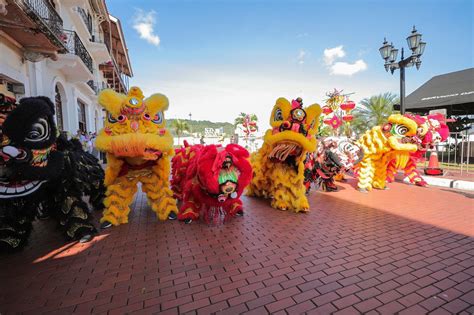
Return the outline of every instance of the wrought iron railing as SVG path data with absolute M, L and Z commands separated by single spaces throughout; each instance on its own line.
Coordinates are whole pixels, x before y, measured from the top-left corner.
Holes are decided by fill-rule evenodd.
M 84 45 L 75 31 L 65 30 L 62 31 L 63 35 L 62 37 L 69 53 L 77 55 L 84 63 L 91 73 L 93 73 L 93 62 L 91 57 Z
M 97 94 L 101 91 L 105 89 L 110 88 L 108 84 L 102 81 L 103 82 L 95 82 L 92 80 L 91 80 L 87 82 L 87 85 L 89 85 L 93 91 Z
M 92 19 L 92 17 L 89 12 L 88 12 L 84 9 L 80 7 L 77 7 L 77 10 L 79 14 L 82 18 L 87 27 L 88 30 L 91 35 L 93 34 Z
M 94 80 L 89 80 L 87 83 L 87 84 L 91 89 L 97 93 L 97 89 L 96 82 L 92 81 Z
M 23 0 L 24 4 L 42 20 L 59 39 L 62 33 L 63 24 L 63 20 L 49 2 L 45 0 Z

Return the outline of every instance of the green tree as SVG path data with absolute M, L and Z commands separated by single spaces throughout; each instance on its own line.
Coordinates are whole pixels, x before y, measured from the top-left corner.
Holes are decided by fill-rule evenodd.
M 185 132 L 189 132 L 190 130 L 189 126 L 188 126 L 187 122 L 179 119 L 176 119 L 173 123 L 173 125 L 172 125 L 176 135 L 177 135 L 178 139 L 178 146 L 180 142 L 180 138 L 184 133 Z
M 359 135 L 375 126 L 380 125 L 386 122 L 388 118 L 393 112 L 393 106 L 399 103 L 399 99 L 397 95 L 389 92 L 377 95 L 366 98 L 361 101 L 359 106 L 355 108 L 353 112 L 354 119 L 351 123 L 353 130 Z

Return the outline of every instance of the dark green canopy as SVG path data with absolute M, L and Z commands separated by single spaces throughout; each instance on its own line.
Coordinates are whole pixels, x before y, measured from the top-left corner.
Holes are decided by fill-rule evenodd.
M 432 78 L 406 97 L 405 104 L 406 110 L 412 112 L 428 112 L 429 110 L 446 108 L 448 115 L 465 115 L 474 114 L 474 68 L 471 68 L 436 76 Z

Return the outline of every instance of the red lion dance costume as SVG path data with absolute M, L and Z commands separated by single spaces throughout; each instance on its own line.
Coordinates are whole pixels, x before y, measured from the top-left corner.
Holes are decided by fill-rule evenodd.
M 218 224 L 230 217 L 243 215 L 242 202 L 239 198 L 246 186 L 250 183 L 252 176 L 252 170 L 249 160 L 249 154 L 247 150 L 237 144 L 230 144 L 225 147 L 214 145 L 197 145 L 189 146 L 185 141 L 185 147 L 176 150 L 176 154 L 172 160 L 172 177 L 171 184 L 176 198 L 182 202 L 178 216 L 178 219 L 188 224 L 198 219 L 201 214 L 207 223 Z
M 427 183 L 422 177 L 417 169 L 417 163 L 424 161 L 424 156 L 428 149 L 432 149 L 437 144 L 446 140 L 449 135 L 449 129 L 446 123 L 445 117 L 441 114 L 437 114 L 425 116 L 416 116 L 409 114 L 403 115 L 413 120 L 418 124 L 417 135 L 420 140 L 421 138 L 421 144 L 418 145 L 418 150 L 411 153 L 408 161 L 406 165 L 402 170 L 404 171 L 404 176 L 409 178 L 410 183 L 423 187 L 427 185 Z M 393 182 L 398 169 L 394 160 L 391 160 L 387 167 L 387 182 Z

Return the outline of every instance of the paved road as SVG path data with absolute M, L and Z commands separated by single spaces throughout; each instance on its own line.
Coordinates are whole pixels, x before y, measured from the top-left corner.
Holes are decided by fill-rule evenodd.
M 220 312 L 227 314 L 250 313 L 297 314 L 306 312 L 310 314 L 359 314 L 425 314 L 474 313 L 474 225 L 473 194 L 434 188 L 420 188 L 398 183 L 390 184 L 391 190 L 362 194 L 354 190 L 352 181 L 342 185 L 338 193 L 312 192 L 310 196 L 311 212 L 307 214 L 295 214 L 271 209 L 267 201 L 244 197 L 246 215 L 218 228 L 194 223 L 188 227 L 178 222 L 157 222 L 142 194 L 135 201 L 130 224 L 106 231 L 89 244 L 63 244 L 52 222 L 37 222 L 30 244 L 23 252 L 8 256 L 0 256 L 0 314 L 24 312 L 37 315 L 42 312 L 98 314 L 150 313 L 175 314 L 179 312 L 205 314 Z

